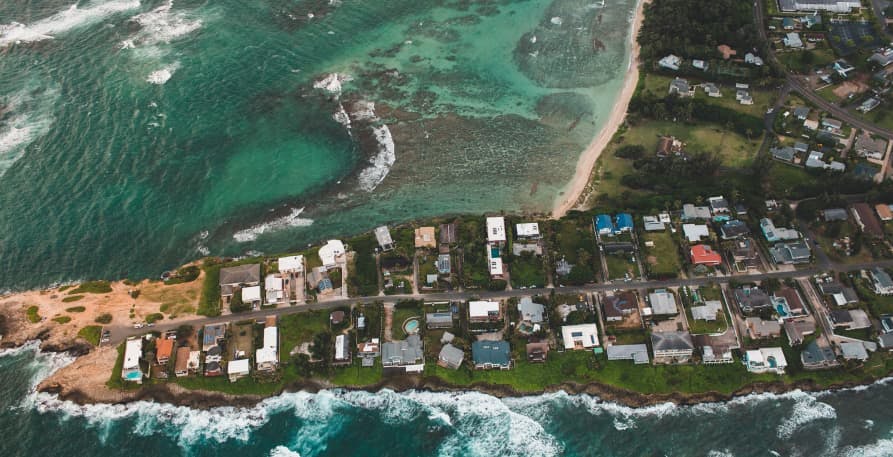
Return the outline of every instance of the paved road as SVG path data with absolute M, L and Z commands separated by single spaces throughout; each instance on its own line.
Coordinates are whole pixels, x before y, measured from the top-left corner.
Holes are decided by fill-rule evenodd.
M 191 319 L 158 324 L 151 328 L 135 329 L 131 327 L 113 325 L 106 327 L 111 333 L 110 344 L 118 344 L 129 337 L 143 334 L 150 330 L 161 331 L 172 330 L 182 325 L 203 326 L 209 324 L 247 320 L 260 320 L 269 315 L 281 316 L 314 310 L 324 310 L 361 303 L 363 304 L 381 301 L 392 303 L 407 299 L 420 299 L 428 301 L 464 301 L 472 299 L 503 299 L 555 292 L 565 294 L 584 294 L 617 289 L 643 289 L 686 286 L 705 286 L 712 283 L 726 284 L 731 281 L 746 282 L 761 281 L 772 278 L 806 278 L 829 269 L 817 266 L 813 266 L 804 269 L 719 277 L 704 277 L 663 281 L 617 281 L 612 283 L 594 284 L 584 286 L 503 291 L 448 292 L 412 295 L 373 296 L 331 300 L 319 303 L 291 306 L 216 317 L 196 317 Z M 888 268 L 893 266 L 893 260 L 887 260 L 854 264 L 829 264 L 834 271 L 854 271 L 876 267 Z

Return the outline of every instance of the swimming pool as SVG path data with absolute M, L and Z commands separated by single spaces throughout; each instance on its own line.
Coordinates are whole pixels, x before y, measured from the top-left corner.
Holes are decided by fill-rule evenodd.
M 124 379 L 128 381 L 137 381 L 141 378 L 142 374 L 138 371 L 131 371 L 124 374 Z
M 788 314 L 786 307 L 782 304 L 777 304 L 776 307 L 778 313 L 780 317 L 785 318 Z
M 418 318 L 409 318 L 404 322 L 403 327 L 405 333 L 409 334 L 413 334 L 417 333 L 420 325 Z

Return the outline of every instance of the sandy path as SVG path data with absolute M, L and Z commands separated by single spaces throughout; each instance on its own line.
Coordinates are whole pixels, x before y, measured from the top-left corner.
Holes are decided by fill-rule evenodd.
M 637 5 L 635 19 L 631 33 L 632 47 L 629 66 L 625 76 L 623 85 L 620 95 L 614 105 L 607 122 L 597 136 L 583 152 L 578 161 L 575 174 L 562 195 L 557 198 L 552 214 L 552 218 L 559 218 L 563 216 L 570 210 L 577 206 L 589 184 L 593 168 L 602 151 L 607 147 L 614 134 L 622 124 L 625 118 L 629 103 L 635 91 L 637 85 L 639 72 L 638 68 L 640 47 L 636 39 L 644 16 L 643 11 L 644 5 L 652 0 L 640 0 Z

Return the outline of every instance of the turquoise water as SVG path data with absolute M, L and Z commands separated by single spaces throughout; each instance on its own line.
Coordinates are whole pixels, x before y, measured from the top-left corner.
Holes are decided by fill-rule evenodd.
M 0 3 L 0 267 L 0 289 L 26 287 L 73 279 L 155 276 L 166 269 L 207 254 L 240 254 L 250 251 L 279 252 L 334 235 L 351 235 L 380 224 L 442 214 L 494 211 L 548 211 L 572 175 L 579 154 L 605 120 L 618 93 L 628 61 L 628 34 L 634 0 L 609 1 L 606 7 L 584 0 L 506 0 L 482 2 L 435 0 L 263 0 L 248 2 L 233 0 L 89 0 L 72 9 L 72 0 L 19 0 Z
M 414 333 L 418 330 L 419 326 L 419 321 L 416 319 L 411 319 L 404 323 L 404 329 L 406 333 L 410 334 Z
M 0 441 L 0 455 L 7 456 L 226 456 L 265 457 L 302 456 L 428 456 L 757 457 L 861 457 L 893 455 L 893 388 L 888 382 L 832 393 L 803 393 L 753 395 L 730 402 L 683 407 L 666 404 L 645 408 L 630 408 L 584 395 L 570 395 L 560 392 L 521 398 L 499 399 L 476 392 L 438 393 L 385 391 L 375 394 L 334 390 L 317 393 L 291 393 L 268 399 L 255 407 L 200 410 L 146 402 L 123 405 L 76 406 L 46 394 L 34 394 L 29 388 L 67 360 L 58 356 L 38 355 L 28 348 L 0 355 L 0 422 L 6 438 Z

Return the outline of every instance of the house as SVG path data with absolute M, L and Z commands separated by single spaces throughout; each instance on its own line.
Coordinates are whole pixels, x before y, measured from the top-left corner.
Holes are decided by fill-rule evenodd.
M 681 64 L 682 64 L 682 59 L 679 57 L 671 54 L 662 58 L 658 61 L 658 65 L 663 68 L 666 68 L 674 71 L 678 71 Z
M 698 59 L 693 59 L 692 63 L 692 67 L 699 70 L 706 71 L 709 67 L 709 63 L 708 65 L 705 61 Z
M 650 361 L 647 345 L 643 344 L 631 344 L 627 345 L 614 345 L 606 347 L 607 358 L 609 361 L 624 360 L 632 360 L 636 364 L 648 364 Z
M 507 370 L 511 368 L 510 346 L 508 342 L 504 341 L 476 341 L 472 343 L 472 353 L 475 369 L 480 369 L 484 370 L 495 369 Z
M 241 289 L 241 299 L 243 304 L 251 305 L 252 308 L 256 308 L 260 305 L 262 301 L 261 292 L 261 286 L 252 286 L 250 287 L 245 287 Z
M 685 144 L 680 140 L 673 136 L 662 136 L 659 140 L 656 152 L 657 157 L 667 157 L 671 155 L 678 155 L 684 151 Z
M 761 66 L 765 63 L 764 62 L 762 58 L 752 53 L 746 53 L 744 58 L 745 62 L 745 63 L 757 66 Z
M 804 337 L 815 333 L 816 325 L 813 320 L 801 319 L 788 319 L 784 321 L 783 328 L 786 335 L 791 346 L 799 345 L 803 343 Z
M 618 234 L 625 232 L 631 232 L 633 229 L 633 219 L 631 215 L 627 213 L 621 213 L 616 216 L 616 220 L 615 233 Z
M 745 320 L 748 333 L 751 339 L 769 339 L 781 337 L 781 324 L 776 321 L 767 321 L 757 317 L 750 317 Z
M 753 101 L 752 97 L 747 90 L 741 89 L 736 90 L 736 99 L 740 104 L 745 105 L 752 105 Z
M 694 344 L 690 333 L 686 332 L 652 332 L 651 339 L 655 363 L 687 363 L 693 354 L 694 350 Z
M 333 365 L 349 365 L 351 362 L 351 354 L 348 336 L 344 334 L 338 334 L 335 339 Z
M 782 28 L 785 30 L 794 30 L 795 26 L 795 23 L 793 18 L 789 17 L 786 17 L 782 19 Z
M 796 153 L 805 153 L 807 152 L 809 148 L 808 144 L 800 142 L 795 142 L 793 148 Z
M 852 207 L 851 211 L 858 226 L 859 226 L 863 233 L 878 238 L 883 238 L 884 232 L 880 222 L 867 203 L 855 203 Z
M 769 295 L 764 291 L 757 287 L 744 286 L 733 290 L 733 295 L 743 313 L 750 313 L 764 309 L 771 308 L 772 304 Z
M 505 221 L 503 217 L 487 217 L 486 220 L 487 237 L 488 243 L 500 246 L 504 245 L 507 240 L 505 228 Z
M 284 291 L 284 281 L 282 277 L 270 274 L 265 279 L 265 285 L 264 287 L 266 304 L 277 304 L 282 302 L 285 296 Z
M 381 346 L 382 354 L 382 365 L 387 368 L 396 369 L 399 371 L 412 372 L 421 372 L 424 367 L 424 356 L 422 346 L 422 342 L 418 334 L 409 335 L 405 340 L 386 342 Z
M 777 309 L 780 304 L 787 316 L 783 315 L 780 317 L 788 317 L 807 314 L 804 303 L 798 291 L 791 287 L 783 286 L 771 296 Z
M 659 218 L 655 216 L 643 216 L 643 224 L 645 231 L 665 231 L 665 224 L 659 220 Z
M 865 133 L 856 138 L 854 149 L 860 157 L 862 157 L 879 160 L 883 159 L 887 149 L 887 141 L 879 138 L 878 139 L 872 138 L 869 134 Z
M 893 63 L 893 49 L 889 48 L 885 48 L 873 54 L 868 60 L 876 63 L 882 67 L 886 67 L 892 63 Z
M 687 80 L 676 77 L 670 82 L 668 91 L 669 95 L 676 95 L 680 97 L 694 97 L 694 90 L 689 84 Z
M 881 348 L 890 350 L 889 349 L 893 348 L 893 333 L 884 333 L 878 336 L 878 343 Z
M 602 301 L 606 321 L 613 322 L 622 321 L 625 317 L 629 316 L 638 309 L 638 300 L 635 293 L 630 291 L 624 291 L 613 295 L 605 296 Z
M 807 119 L 810 113 L 811 109 L 805 106 L 798 106 L 793 109 L 793 114 L 797 119 L 802 121 Z
M 712 214 L 715 216 L 719 214 L 729 214 L 729 205 L 727 200 L 722 196 L 717 196 L 715 197 L 708 197 L 708 203 Z
M 822 24 L 822 17 L 816 10 L 811 14 L 809 14 L 801 18 L 801 22 L 805 27 L 810 29 L 815 26 Z
M 500 303 L 491 301 L 469 301 L 469 322 L 493 322 L 501 320 L 502 318 L 500 311 Z
M 600 236 L 604 235 L 609 236 L 614 234 L 616 230 L 612 219 L 610 215 L 606 214 L 600 214 L 595 217 L 596 234 Z
M 743 221 L 737 220 L 731 220 L 725 222 L 720 228 L 722 238 L 727 240 L 741 238 L 749 234 L 750 234 L 750 229 Z
M 125 344 L 125 350 L 121 374 L 123 381 L 135 382 L 142 385 L 143 373 L 139 363 L 142 356 L 142 338 L 133 338 L 127 340 Z
M 160 338 L 156 340 L 156 362 L 161 365 L 167 364 L 167 363 L 172 355 L 175 341 L 176 340 L 164 338 Z
M 693 265 L 699 265 L 716 266 L 722 264 L 722 259 L 720 254 L 707 245 L 700 244 L 691 247 L 690 252 L 690 258 Z
M 442 367 L 455 370 L 461 367 L 461 365 L 464 359 L 464 351 L 448 343 L 443 346 L 439 354 L 437 364 Z
M 691 307 L 692 320 L 716 321 L 719 314 L 722 313 L 722 302 L 718 300 L 708 300 L 703 302 L 703 304 L 699 306 L 695 306 Z
M 800 238 L 800 233 L 797 231 L 792 229 L 781 227 L 776 227 L 771 219 L 764 218 L 760 220 L 760 227 L 767 241 L 771 242 L 792 240 L 796 240 Z
M 183 377 L 188 375 L 190 371 L 189 368 L 189 364 L 192 352 L 189 347 L 184 346 L 177 348 L 176 355 L 174 371 L 176 377 Z M 197 355 L 199 351 L 195 351 Z
M 426 313 L 426 325 L 428 329 L 444 329 L 453 327 L 453 322 L 452 313 L 448 311 L 440 312 Z
M 648 299 L 650 306 L 652 315 L 673 315 L 678 314 L 678 311 L 674 295 L 665 289 L 658 289 L 648 295 Z
M 303 273 L 304 269 L 303 255 L 297 255 L 293 256 L 281 257 L 278 260 L 278 268 L 280 273 L 286 274 L 299 273 Z
M 811 250 L 806 242 L 802 241 L 788 242 L 778 243 L 768 249 L 773 262 L 779 265 L 789 265 L 809 263 L 811 259 Z
M 516 234 L 519 239 L 528 240 L 537 240 L 541 238 L 539 227 L 538 223 L 535 222 L 531 223 L 524 223 L 516 224 Z
M 837 306 L 843 306 L 849 304 L 858 303 L 859 300 L 855 290 L 849 287 L 844 287 L 840 282 L 826 282 L 822 281 L 818 283 L 820 292 L 824 295 L 831 295 Z
M 868 360 L 869 356 L 864 344 L 861 342 L 841 342 L 839 345 L 843 358 L 847 360 L 855 360 L 864 361 Z
M 753 239 L 747 238 L 745 239 L 740 239 L 735 241 L 731 251 L 733 259 L 736 263 L 739 262 L 744 263 L 747 268 L 754 268 L 758 266 L 758 255 Z
M 884 204 L 875 204 L 875 210 L 879 218 L 883 221 L 888 221 L 893 220 L 893 210 L 891 210 L 890 205 Z
M 771 148 L 770 151 L 774 159 L 785 162 L 789 163 L 793 163 L 796 155 L 795 150 L 790 147 L 787 146 L 778 148 L 775 147 Z
M 449 249 L 449 246 L 457 242 L 457 228 L 456 223 L 450 223 L 448 224 L 441 224 L 440 227 L 439 243 L 441 244 L 441 250 L 445 249 L 443 248 Z
M 328 240 L 327 243 L 320 248 L 318 254 L 321 260 L 323 267 L 327 269 L 332 268 L 337 266 L 337 261 L 341 259 L 346 253 L 345 247 L 342 241 L 338 240 Z
M 240 359 L 238 360 L 232 360 L 227 363 L 227 374 L 230 382 L 235 382 L 244 377 L 248 376 L 250 373 L 250 363 L 249 359 Z
M 722 345 L 700 344 L 702 351 L 702 363 L 710 365 L 733 363 L 734 359 L 731 349 L 728 345 Z M 704 337 L 704 335 L 699 335 L 699 337 Z
M 493 256 L 495 248 L 489 246 L 487 247 L 488 265 L 489 271 L 491 278 L 496 279 L 501 279 L 504 274 L 504 268 L 502 258 Z
M 683 233 L 687 240 L 691 243 L 695 243 L 709 236 L 709 230 L 707 225 L 699 224 L 683 224 Z
M 862 102 L 862 104 L 856 109 L 861 112 L 867 113 L 880 106 L 881 102 L 877 97 L 871 97 Z
M 821 168 L 823 169 L 828 167 L 828 164 L 823 161 L 824 154 L 819 151 L 811 151 L 809 154 L 805 163 L 805 167 L 810 168 Z
M 832 118 L 826 117 L 821 120 L 821 126 L 830 131 L 836 131 L 842 129 L 842 122 Z
M 748 372 L 761 373 L 774 372 L 778 374 L 783 374 L 787 364 L 783 351 L 780 347 L 771 347 L 769 348 L 762 348 L 755 350 L 749 350 L 745 352 L 744 362 Z
M 548 343 L 544 341 L 529 342 L 525 348 L 527 356 L 528 362 L 539 363 L 543 363 L 547 360 L 547 355 L 550 349 Z
M 522 297 L 517 306 L 522 321 L 527 321 L 534 324 L 541 324 L 544 320 L 545 308 L 543 305 L 533 302 L 530 297 Z
M 218 346 L 225 337 L 226 330 L 226 326 L 225 322 L 220 324 L 208 324 L 203 327 L 202 336 L 202 351 L 207 352 L 214 346 Z
M 570 325 L 562 326 L 562 338 L 565 349 L 570 350 L 590 349 L 599 345 L 598 336 L 598 330 L 596 324 L 579 324 L 577 325 Z
M 832 208 L 821 211 L 825 222 L 844 221 L 848 220 L 848 215 L 845 209 L 841 208 Z
M 737 51 L 733 49 L 729 46 L 725 44 L 721 44 L 717 46 L 717 50 L 722 56 L 724 60 L 728 60 L 731 57 L 737 55 Z
M 706 94 L 710 97 L 718 98 L 722 96 L 720 89 L 713 83 L 704 83 L 702 86 Z
M 313 268 L 308 276 L 307 281 L 310 286 L 318 291 L 322 295 L 328 295 L 334 292 L 333 286 L 334 286 L 326 271 L 326 268 L 322 266 L 318 266 Z
M 242 287 L 255 286 L 259 285 L 260 279 L 260 264 L 247 264 L 230 267 L 225 267 L 220 269 L 219 278 L 219 284 L 221 292 L 221 296 L 228 304 L 236 290 Z
M 786 35 L 783 39 L 785 46 L 792 48 L 802 48 L 803 44 L 800 37 L 798 33 L 791 32 L 786 34 Z
M 849 330 L 856 330 L 871 327 L 871 322 L 866 312 L 860 309 L 848 310 L 842 309 L 844 310 L 831 310 L 829 314 L 830 319 L 835 328 L 843 328 Z
M 263 331 L 263 338 L 262 347 L 256 350 L 255 359 L 257 370 L 262 371 L 273 371 L 278 367 L 279 359 L 279 333 L 275 317 L 268 318 L 268 322 Z M 342 344 L 347 344 L 345 340 Z
M 388 226 L 380 226 L 375 228 L 374 233 L 379 246 L 382 251 L 389 251 L 394 249 L 395 245 L 392 238 Z
M 811 370 L 822 369 L 837 365 L 836 357 L 833 350 L 828 347 L 820 347 L 814 340 L 801 351 L 801 361 L 804 369 Z
M 435 236 L 435 228 L 430 226 L 425 227 L 419 227 L 414 230 L 414 248 L 437 248 L 437 240 Z
M 703 219 L 705 220 L 710 219 L 711 215 L 709 207 L 703 206 L 696 206 L 692 204 L 684 204 L 682 209 L 682 213 L 681 218 L 684 220 Z
M 803 121 L 803 127 L 809 130 L 814 131 L 818 130 L 819 126 L 818 120 L 816 119 L 811 119 L 809 118 Z
M 893 280 L 887 272 L 880 268 L 876 267 L 869 270 L 869 274 L 872 280 L 874 292 L 879 295 L 893 295 Z
M 451 259 L 449 254 L 439 254 L 436 262 L 436 266 L 439 274 L 447 275 L 451 273 Z
M 373 338 L 369 341 L 357 344 L 357 355 L 365 362 L 367 361 L 365 359 L 369 359 L 368 361 L 374 363 L 373 359 L 381 355 L 381 351 L 380 340 L 377 338 Z

